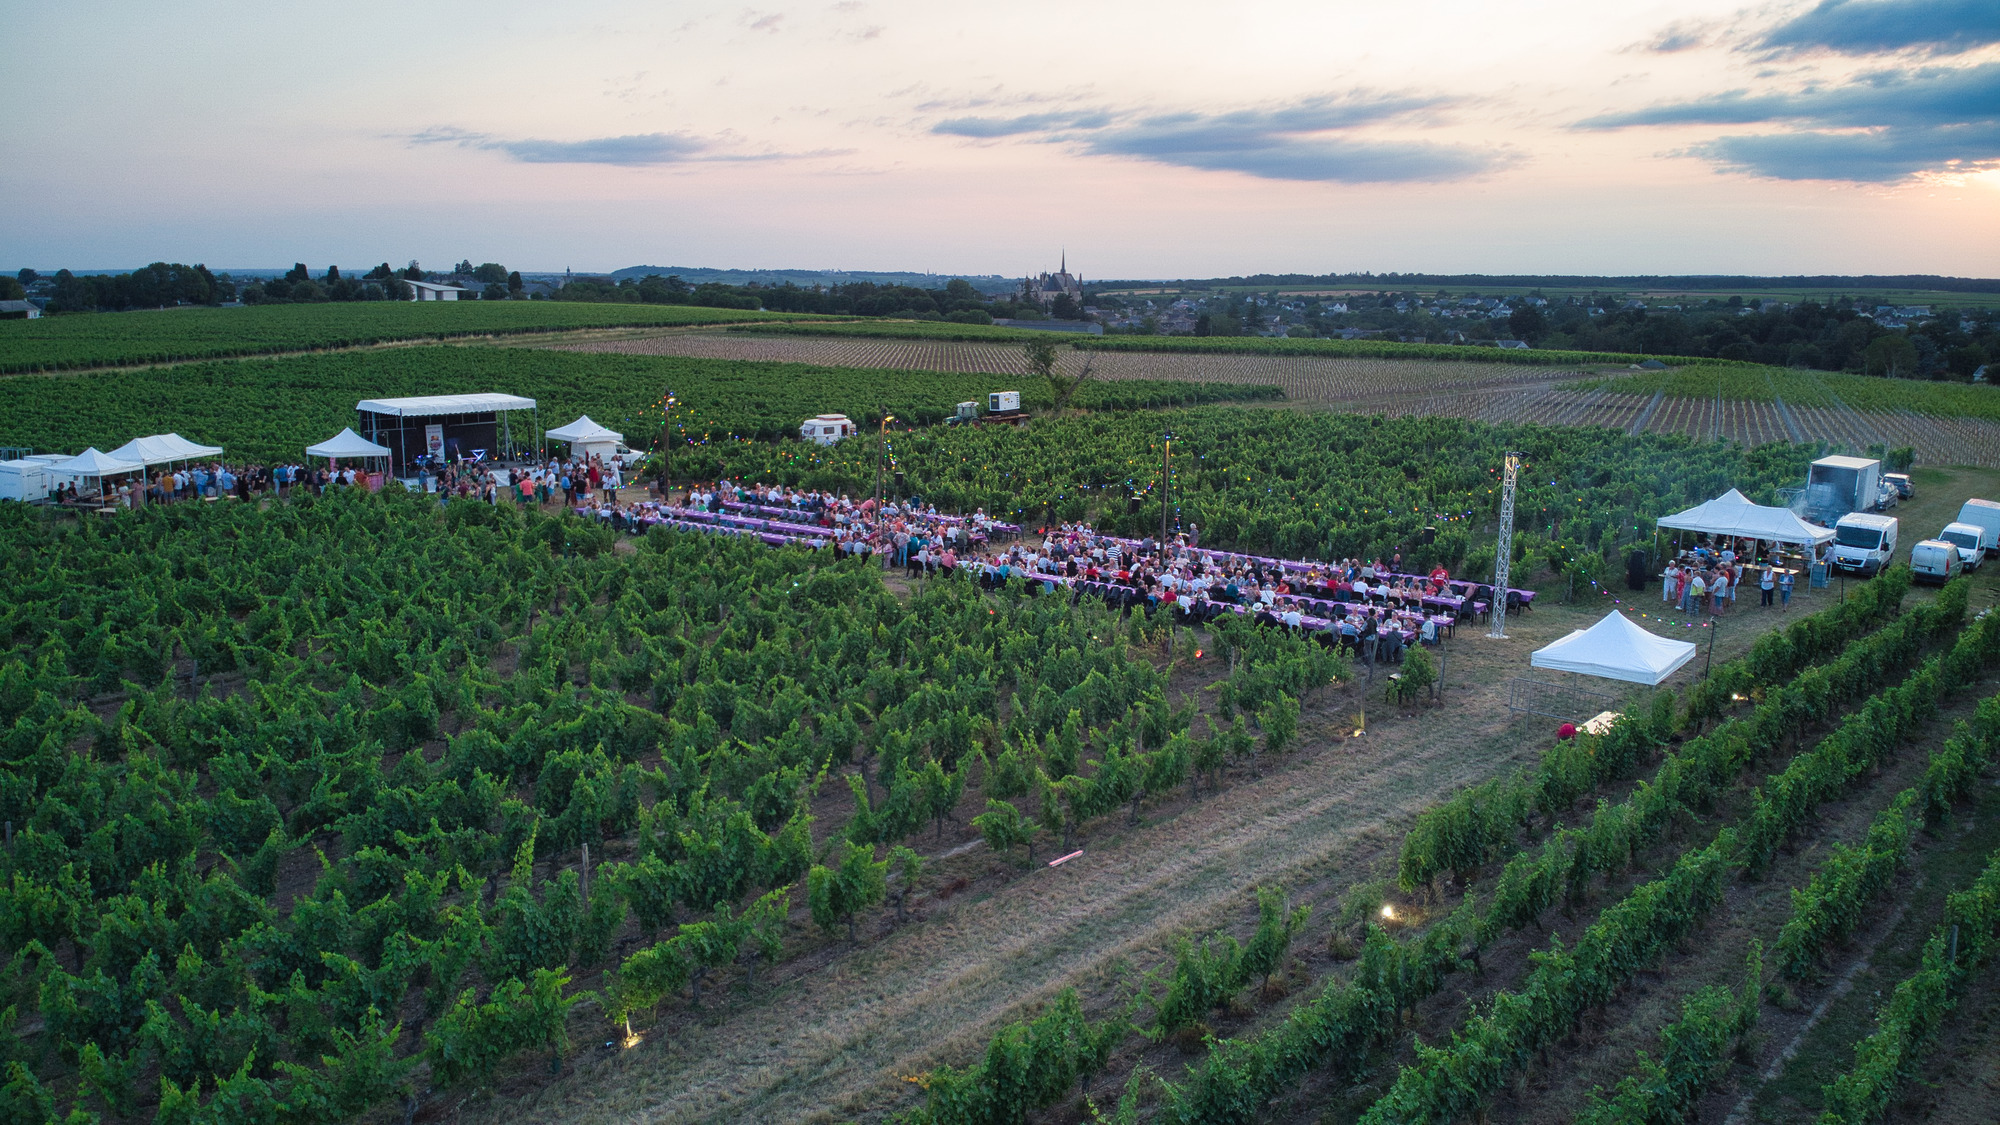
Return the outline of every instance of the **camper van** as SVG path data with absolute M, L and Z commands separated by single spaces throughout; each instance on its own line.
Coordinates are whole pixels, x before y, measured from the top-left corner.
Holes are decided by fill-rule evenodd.
M 1834 569 L 1873 575 L 1890 562 L 1896 549 L 1900 521 L 1893 517 L 1857 511 L 1842 517 L 1834 526 L 1835 536 L 1831 550 L 1831 559 Z
M 1984 533 L 1980 527 L 1968 523 L 1954 522 L 1946 525 L 1936 538 L 1953 544 L 1957 547 L 1964 570 L 1979 569 L 1985 556 Z
M 830 445 L 859 432 L 857 427 L 845 414 L 821 414 L 803 421 L 800 427 L 800 435 L 802 439 L 822 445 Z
M 1917 581 L 1944 583 L 1961 573 L 1962 564 L 1958 548 L 1955 544 L 1941 539 L 1928 539 L 1919 542 L 1913 546 L 1910 561 L 1913 577 Z

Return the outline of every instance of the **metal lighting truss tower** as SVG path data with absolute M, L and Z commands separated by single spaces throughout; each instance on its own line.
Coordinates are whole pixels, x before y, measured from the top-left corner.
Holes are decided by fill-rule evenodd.
M 1496 571 L 1491 609 L 1492 617 L 1488 637 L 1506 640 L 1505 628 L 1511 560 L 1511 547 L 1515 510 L 1515 492 L 1521 457 L 1519 452 L 1507 452 L 1505 456 L 1505 465 L 1496 557 Z

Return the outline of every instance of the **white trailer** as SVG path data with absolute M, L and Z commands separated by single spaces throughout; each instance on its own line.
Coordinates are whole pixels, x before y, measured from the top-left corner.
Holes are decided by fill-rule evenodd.
M 0 461 L 0 499 L 24 502 L 45 500 L 54 485 L 47 472 L 47 464 L 39 460 L 24 459 L 20 460 Z

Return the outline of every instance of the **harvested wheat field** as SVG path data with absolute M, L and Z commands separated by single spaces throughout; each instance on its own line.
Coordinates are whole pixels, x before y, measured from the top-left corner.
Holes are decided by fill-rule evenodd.
M 1921 463 L 2000 467 L 2000 422 L 1906 412 L 1857 412 L 1836 400 L 1829 406 L 1632 394 L 1604 388 L 1579 389 L 1569 384 L 1603 377 L 1608 372 L 1439 361 L 1179 353 L 1085 352 L 1064 348 L 1057 353 L 1063 374 L 1079 375 L 1088 365 L 1093 377 L 1280 385 L 1293 403 L 1326 405 L 1353 412 L 1466 417 L 1483 421 L 1602 426 L 1633 432 L 1668 432 L 1753 445 L 1776 441 L 1818 442 L 1859 452 L 1872 444 L 1914 447 Z M 1028 371 L 1020 348 L 1004 344 L 679 331 L 617 334 L 603 339 L 556 345 L 559 350 L 591 351 L 1022 376 Z
M 1072 376 L 1089 367 L 1094 378 L 1269 384 L 1282 386 L 1290 399 L 1308 403 L 1343 403 L 1379 395 L 1444 394 L 1474 389 L 1547 385 L 1552 381 L 1590 378 L 1594 372 L 1437 361 L 1174 353 L 1084 352 L 1065 347 L 1058 350 L 1059 369 Z M 879 368 L 1025 376 L 1027 368 L 1020 346 L 961 342 L 687 332 L 637 335 L 557 346 L 561 349 Z

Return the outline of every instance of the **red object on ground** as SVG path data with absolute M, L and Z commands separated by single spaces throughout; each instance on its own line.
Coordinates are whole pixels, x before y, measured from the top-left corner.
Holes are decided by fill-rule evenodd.
M 1574 724 L 1565 722 L 1561 726 L 1558 731 L 1558 737 L 1565 740 L 1573 738 L 1577 734 L 1577 729 Z

